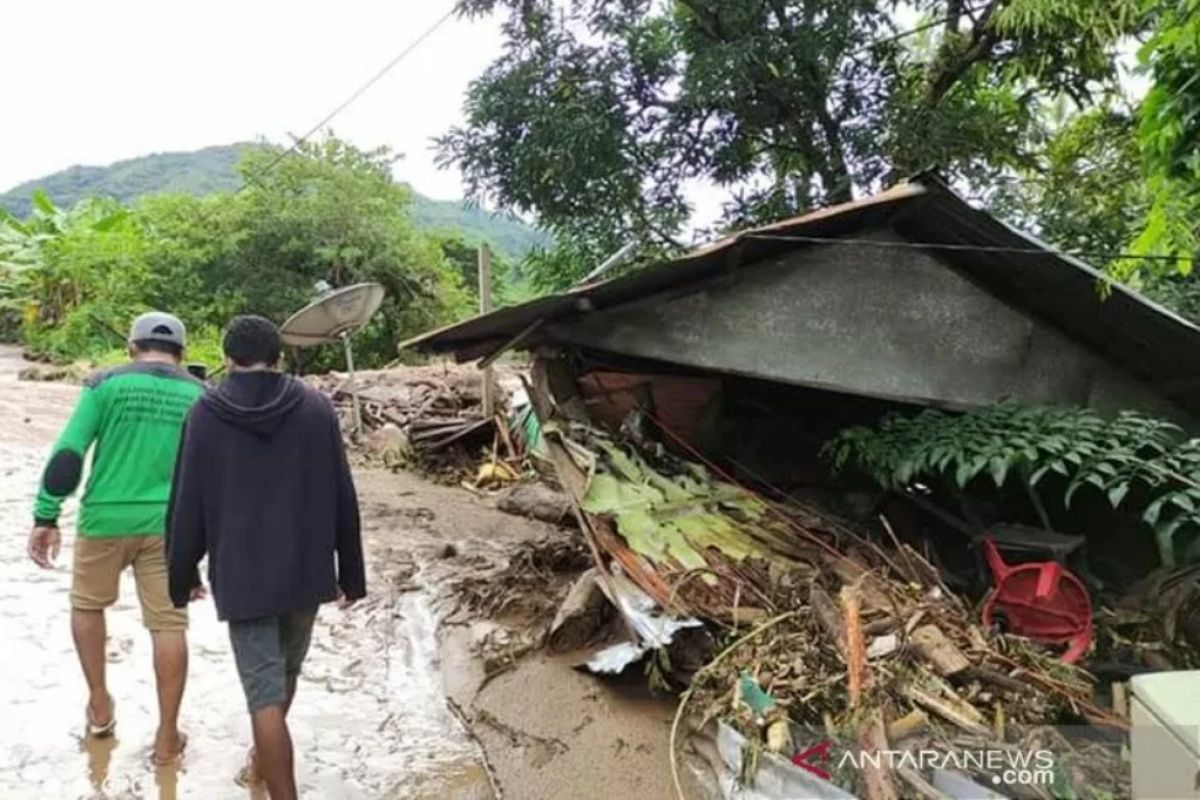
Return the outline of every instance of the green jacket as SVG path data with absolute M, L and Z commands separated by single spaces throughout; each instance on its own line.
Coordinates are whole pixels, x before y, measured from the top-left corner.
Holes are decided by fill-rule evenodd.
M 185 419 L 193 403 L 203 394 L 204 385 L 178 366 L 157 362 L 135 362 L 91 376 L 84 386 L 73 415 L 57 441 L 43 475 L 34 513 L 37 525 L 56 525 L 63 501 L 79 487 L 86 452 L 95 443 L 90 472 L 81 505 L 78 526 L 79 535 L 98 537 L 162 534 L 176 456 Z

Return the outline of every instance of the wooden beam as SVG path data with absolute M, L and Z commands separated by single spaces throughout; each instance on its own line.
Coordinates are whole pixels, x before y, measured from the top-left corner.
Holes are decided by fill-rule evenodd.
M 491 253 L 487 245 L 483 243 L 478 250 L 478 267 L 480 312 L 485 315 L 492 310 L 492 286 Z M 490 419 L 496 414 L 493 380 L 493 371 L 490 364 L 483 369 L 483 378 L 482 403 L 484 416 Z

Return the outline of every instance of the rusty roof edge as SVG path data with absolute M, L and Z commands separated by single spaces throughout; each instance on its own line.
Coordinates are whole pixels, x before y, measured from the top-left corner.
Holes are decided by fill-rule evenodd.
M 649 265 L 643 269 L 665 268 L 731 249 L 740 242 L 753 235 L 785 230 L 831 218 L 866 207 L 905 200 L 928 193 L 929 189 L 925 184 L 926 177 L 922 175 L 901 182 L 881 192 L 859 199 L 811 210 L 791 218 L 746 229 L 698 247 L 676 258 Z M 495 318 L 508 312 L 514 315 L 543 303 L 548 311 L 543 318 L 560 312 L 555 301 L 561 301 L 563 311 L 574 307 L 575 302 L 606 286 L 629 279 L 630 275 L 621 275 L 530 300 L 518 305 L 478 314 L 418 335 L 400 343 L 398 349 L 418 348 L 456 329 L 469 326 L 488 318 Z
M 1159 314 L 1199 335 L 1200 330 L 1199 326 L 1134 289 L 1119 282 L 1110 280 L 1105 274 L 1075 256 L 1061 251 L 1030 233 L 1017 228 L 985 210 L 974 207 L 938 176 L 930 174 L 921 176 L 920 181 L 927 181 L 935 186 L 937 191 L 948 195 L 975 214 L 983 215 L 1001 227 L 1009 234 L 1031 245 L 1054 255 L 1058 260 L 1091 277 L 1098 283 L 1107 281 L 1111 290 Z

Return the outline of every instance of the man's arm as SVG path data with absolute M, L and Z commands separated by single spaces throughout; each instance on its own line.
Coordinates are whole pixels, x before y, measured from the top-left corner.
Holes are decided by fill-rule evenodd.
M 366 593 L 365 569 L 361 537 L 360 518 L 356 492 L 336 416 L 330 405 L 331 433 L 336 454 L 337 488 L 337 523 L 336 546 L 338 569 L 338 585 L 346 601 L 352 601 L 362 598 Z
M 85 456 L 97 436 L 101 417 L 101 404 L 97 394 L 98 388 L 85 387 L 82 391 L 72 416 L 58 438 L 43 473 L 34 509 L 35 527 L 40 528 L 56 528 L 63 503 L 77 488 L 81 480 Z
M 175 466 L 167 510 L 165 534 L 165 545 L 167 553 L 169 593 L 176 608 L 186 607 L 195 589 L 201 586 L 198 565 L 206 551 L 207 543 L 204 521 L 203 492 L 200 438 L 192 421 L 194 408 L 183 428 Z

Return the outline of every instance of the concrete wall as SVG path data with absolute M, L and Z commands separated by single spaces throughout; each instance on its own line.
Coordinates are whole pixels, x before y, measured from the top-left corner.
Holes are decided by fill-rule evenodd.
M 650 298 L 551 328 L 552 337 L 608 351 L 871 396 L 955 408 L 969 408 L 1011 398 L 1032 402 L 1087 404 L 1104 411 L 1133 407 L 1189 421 L 1166 400 L 1044 323 L 1038 322 L 989 294 L 933 256 L 917 250 L 836 246 L 816 246 L 691 287 L 685 294 Z M 896 238 L 888 231 L 874 234 L 878 239 Z

